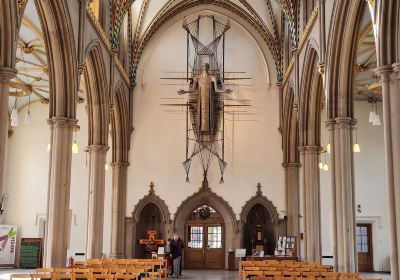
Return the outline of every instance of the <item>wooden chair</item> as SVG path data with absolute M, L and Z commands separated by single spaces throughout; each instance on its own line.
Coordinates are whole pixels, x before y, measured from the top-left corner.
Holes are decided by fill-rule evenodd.
M 92 273 L 73 273 L 73 279 L 76 280 L 80 280 L 84 279 L 89 280 L 93 280 L 94 278 Z
M 269 266 L 266 266 L 262 267 L 262 270 L 267 271 L 277 271 L 277 269 L 278 268 Z
M 138 278 L 138 274 L 132 273 L 117 273 L 114 275 L 114 279 L 117 280 L 136 280 Z
M 38 273 L 51 273 L 53 272 L 53 268 L 37 268 L 36 271 Z
M 97 279 L 110 280 L 114 279 L 114 275 L 112 274 L 93 274 L 93 279 L 95 280 Z
M 106 274 L 108 273 L 108 269 L 106 268 L 91 268 L 92 275 L 93 274 Z
M 109 273 L 113 274 L 120 273 L 126 273 L 126 268 L 110 268 L 109 271 Z
M 252 279 L 254 280 L 274 280 L 276 279 L 272 276 L 265 276 L 259 277 L 257 276 Z
M 320 268 L 322 269 L 326 269 L 328 271 L 332 271 L 333 270 L 333 266 L 329 265 L 321 265 Z
M 278 277 L 282 276 L 282 272 L 280 271 L 263 271 L 264 276 L 269 277 Z
M 329 277 L 333 278 L 337 278 L 339 274 L 340 273 L 334 272 L 321 272 L 320 274 L 320 278 L 329 278 Z
M 70 274 L 72 273 L 72 269 L 70 268 L 54 268 L 53 271 L 53 273 L 60 274 Z
M 136 274 L 144 273 L 146 272 L 144 268 L 128 268 L 126 269 L 127 273 L 131 273 Z
M 285 271 L 282 273 L 284 277 L 299 277 L 301 276 L 301 272 L 291 271 Z
M 337 280 L 337 279 L 336 275 L 335 277 L 318 277 L 317 280 Z
M 299 268 L 294 268 L 295 271 L 301 272 L 305 272 L 316 271 L 311 267 L 297 267 Z
M 92 273 L 91 269 L 87 268 L 73 268 L 72 271 L 73 273 L 78 274 L 88 274 Z
M 278 280 L 296 280 L 296 278 L 294 277 L 289 277 L 280 276 L 276 277 L 273 279 Z
M 51 273 L 34 273 L 36 274 L 31 274 L 31 278 L 32 280 L 35 279 L 51 279 Z
M 73 274 L 69 273 L 55 273 L 55 272 L 51 274 L 51 279 L 53 280 L 64 279 L 62 280 L 67 279 L 73 280 L 74 278 L 73 279 Z
M 312 272 L 302 272 L 302 276 L 306 276 L 307 277 L 309 276 L 318 277 L 320 276 L 320 272 L 310 271 Z
M 299 276 L 301 277 L 296 277 L 296 280 L 316 280 L 315 276 Z
M 11 274 L 10 276 L 10 280 L 15 279 L 32 279 L 31 274 Z
M 263 271 L 259 270 L 246 270 L 244 274 L 244 278 L 247 278 L 249 276 L 251 279 L 255 276 L 263 276 Z

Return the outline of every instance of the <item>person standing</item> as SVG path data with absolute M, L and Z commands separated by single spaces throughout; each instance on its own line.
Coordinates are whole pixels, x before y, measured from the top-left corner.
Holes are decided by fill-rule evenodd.
M 170 245 L 170 253 L 172 258 L 173 264 L 173 273 L 174 278 L 179 278 L 180 270 L 180 266 L 182 255 L 182 250 L 181 245 L 179 241 L 178 235 L 174 235 Z
M 184 256 L 183 252 L 184 254 L 184 244 L 183 240 L 179 237 L 178 238 L 178 242 L 181 249 L 182 254 L 180 262 L 180 265 L 179 276 L 182 276 L 183 260 Z

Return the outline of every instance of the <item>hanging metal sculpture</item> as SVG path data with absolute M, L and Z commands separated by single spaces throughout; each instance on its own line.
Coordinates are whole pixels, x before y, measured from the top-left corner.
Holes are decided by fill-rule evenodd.
M 225 34 L 230 28 L 229 18 L 224 25 L 213 17 L 215 16 L 199 16 L 197 19 L 189 23 L 184 19 L 183 26 L 187 33 L 187 58 L 186 77 L 180 78 L 160 78 L 163 79 L 186 80 L 189 84 L 189 89 L 185 90 L 182 89 L 178 91 L 178 95 L 189 95 L 186 104 L 161 104 L 169 106 L 182 106 L 186 107 L 186 158 L 183 164 L 186 174 L 186 181 L 189 182 L 189 175 L 192 159 L 196 157 L 199 159 L 202 166 L 204 178 L 206 178 L 211 163 L 214 156 L 218 160 L 221 177 L 220 183 L 224 183 L 223 175 L 227 165 L 224 159 L 224 154 L 225 128 L 224 121 L 225 107 L 230 106 L 250 106 L 247 104 L 225 104 L 226 97 L 231 94 L 233 90 L 225 88 L 224 81 L 231 80 L 250 79 L 248 78 L 239 78 L 225 77 Z M 212 21 L 213 31 L 213 40 L 206 45 L 200 42 L 200 20 L 207 19 Z M 195 52 L 193 60 L 190 59 L 190 39 Z M 189 155 L 189 142 L 194 140 L 194 146 L 192 151 Z M 218 51 L 222 52 L 222 57 L 221 61 L 218 60 L 219 56 Z

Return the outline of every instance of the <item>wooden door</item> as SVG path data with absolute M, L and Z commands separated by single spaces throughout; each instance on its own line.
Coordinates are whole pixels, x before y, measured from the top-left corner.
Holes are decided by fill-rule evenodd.
M 207 245 L 205 249 L 205 257 L 204 255 L 205 263 L 205 269 L 224 269 L 224 263 L 223 238 L 223 225 L 205 225 Z
M 187 226 L 187 231 L 188 241 L 186 245 L 185 256 L 184 255 L 185 264 L 185 268 L 198 269 L 204 269 L 205 265 L 204 264 L 204 246 L 205 248 L 204 239 L 204 232 L 202 224 L 192 224 Z
M 186 242 L 184 260 L 185 268 L 198 269 L 223 269 L 225 261 L 224 244 L 224 227 L 223 220 L 215 210 L 209 207 L 210 211 L 209 215 L 201 217 L 199 214 L 199 210 L 209 206 L 201 206 L 193 211 L 193 212 L 188 218 L 186 222 Z
M 373 272 L 373 262 L 372 239 L 372 224 L 357 224 L 356 233 L 356 240 L 358 256 L 358 267 L 360 272 Z

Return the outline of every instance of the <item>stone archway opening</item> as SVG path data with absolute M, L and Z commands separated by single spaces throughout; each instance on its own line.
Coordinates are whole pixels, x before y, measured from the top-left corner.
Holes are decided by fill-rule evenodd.
M 146 252 L 145 246 L 139 244 L 139 239 L 144 239 L 148 238 L 148 230 L 156 230 L 156 239 L 166 239 L 165 222 L 163 221 L 161 212 L 159 208 L 156 204 L 152 203 L 148 203 L 141 211 L 140 216 L 139 214 L 139 219 L 136 225 L 136 235 L 135 246 L 136 258 L 149 258 L 150 252 Z
M 248 213 L 246 221 L 244 225 L 243 232 L 243 244 L 246 249 L 246 255 L 252 255 L 252 250 L 263 251 L 267 255 L 273 255 L 276 243 L 275 232 L 275 228 L 272 222 L 271 216 L 267 209 L 261 204 L 257 203 L 252 207 Z
M 215 210 L 220 216 L 223 222 L 225 231 L 223 238 L 224 248 L 227 250 L 235 248 L 239 248 L 240 244 L 239 231 L 237 225 L 236 216 L 228 202 L 226 201 L 211 190 L 208 185 L 208 181 L 205 179 L 199 191 L 189 197 L 178 207 L 174 220 L 174 232 L 180 236 L 184 236 L 186 243 L 185 228 L 187 219 L 195 209 L 201 206 L 206 205 Z M 223 268 L 227 268 L 227 254 L 224 254 Z

